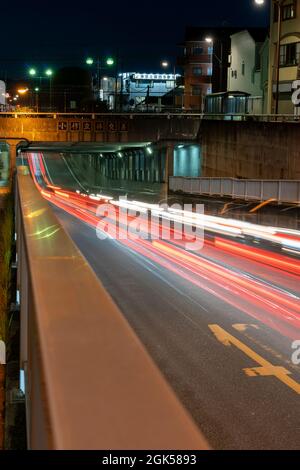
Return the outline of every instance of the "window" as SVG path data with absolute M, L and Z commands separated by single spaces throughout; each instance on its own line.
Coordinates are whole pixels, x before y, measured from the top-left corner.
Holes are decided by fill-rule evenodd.
M 210 46 L 208 48 L 208 55 L 212 55 L 213 53 L 213 48 L 214 47 Z
M 293 3 L 286 5 L 285 4 L 282 8 L 282 16 L 283 20 L 287 20 L 295 18 L 296 14 L 296 6 L 294 1 Z
M 299 64 L 300 62 L 300 42 L 297 43 L 293 43 L 285 45 L 280 46 L 280 66 L 284 67 L 285 66 L 295 66 Z
M 192 95 L 195 96 L 200 96 L 202 94 L 202 90 L 200 85 L 192 85 Z
M 192 51 L 193 55 L 199 55 L 203 54 L 203 48 L 198 46 L 194 46 L 196 47 L 193 47 Z
M 207 71 L 207 75 L 210 76 L 212 76 L 212 67 L 208 67 Z
M 149 86 L 151 88 L 155 87 L 154 86 L 154 82 L 151 80 L 144 79 L 144 80 L 142 79 L 140 80 L 136 80 L 136 87 L 139 88 L 147 88 Z
M 244 77 L 245 74 L 245 62 L 242 62 L 241 72 Z
M 293 1 L 288 4 L 282 6 L 282 18 L 284 21 L 296 18 L 296 1 L 297 0 Z M 278 13 L 279 13 L 278 9 L 278 5 L 275 5 L 274 8 L 274 22 L 277 22 L 278 20 Z
M 193 67 L 193 75 L 197 76 L 201 76 L 202 74 L 202 67 Z

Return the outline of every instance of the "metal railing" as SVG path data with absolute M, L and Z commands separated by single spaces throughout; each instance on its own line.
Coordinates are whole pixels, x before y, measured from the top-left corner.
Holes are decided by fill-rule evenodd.
M 180 118 L 184 117 L 191 118 L 197 118 L 203 120 L 243 121 L 276 122 L 287 122 L 300 123 L 300 114 L 240 114 L 215 114 L 203 113 L 198 110 L 193 111 L 180 109 L 176 111 L 151 111 L 147 112 L 143 111 L 118 112 L 96 113 L 89 112 L 89 113 L 74 112 L 70 113 L 51 112 L 0 112 L 0 118 L 42 118 L 55 119 L 59 118 L 82 119 L 99 119 L 113 117 L 125 117 L 132 119 L 136 116 L 141 117 L 153 117 Z
M 245 180 L 230 178 L 201 178 L 177 177 L 171 176 L 169 179 L 169 190 L 175 192 L 181 192 L 189 194 L 228 197 L 245 200 L 262 201 L 273 199 L 277 203 L 283 203 L 300 204 L 300 180 L 267 180 L 249 179 Z
M 47 202 L 40 195 L 29 175 L 25 175 L 25 168 L 20 167 L 17 179 L 16 202 L 17 247 L 18 259 L 18 284 L 20 291 L 21 313 L 21 367 L 25 370 L 28 443 L 29 449 L 208 449 L 207 444 L 191 419 L 104 288 L 84 258 L 61 226 Z
M 202 119 L 207 120 L 231 121 L 264 122 L 283 122 L 300 123 L 300 114 L 250 114 L 252 113 L 240 114 L 237 113 L 233 114 L 211 114 L 207 113 L 202 115 Z

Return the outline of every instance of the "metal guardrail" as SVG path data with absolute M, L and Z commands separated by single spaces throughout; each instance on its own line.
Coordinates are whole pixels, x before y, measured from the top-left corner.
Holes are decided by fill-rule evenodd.
M 88 264 L 61 226 L 47 202 L 41 197 L 29 176 L 19 174 L 17 178 L 16 210 L 18 267 L 18 282 L 21 304 L 21 367 L 25 369 L 28 442 L 29 449 L 208 449 L 206 442 L 181 404 Z M 21 167 L 19 173 L 26 170 Z
M 285 203 L 300 204 L 300 180 L 261 180 L 251 179 L 243 180 L 231 178 L 201 178 L 177 177 L 171 176 L 169 179 L 169 189 L 174 192 L 181 192 L 189 194 L 228 197 L 246 200 L 263 201 L 271 199 L 278 203 Z
M 160 112 L 138 112 L 140 111 L 122 112 L 94 113 L 80 113 L 38 112 L 0 112 L 0 118 L 43 118 L 56 119 L 60 117 L 74 119 L 93 119 L 115 117 L 125 117 L 132 119 L 136 116 L 141 117 L 166 117 L 166 119 L 187 117 L 188 118 L 198 118 L 204 120 L 243 121 L 279 122 L 287 122 L 300 123 L 300 115 L 290 114 L 214 114 L 202 113 L 198 111 L 193 112 L 189 111 L 179 110 L 175 112 L 168 112 L 164 111 Z
M 300 123 L 300 115 L 292 114 L 203 114 L 201 118 L 205 120 L 238 121 L 245 121 L 249 122 L 253 121 L 260 122 L 281 122 Z

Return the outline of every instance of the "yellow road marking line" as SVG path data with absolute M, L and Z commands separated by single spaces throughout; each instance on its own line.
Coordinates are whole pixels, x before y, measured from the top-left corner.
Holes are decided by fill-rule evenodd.
M 297 393 L 300 394 L 300 384 L 288 376 L 292 373 L 283 367 L 279 366 L 275 366 L 254 351 L 238 339 L 229 333 L 218 325 L 214 324 L 215 325 L 208 325 L 211 331 L 213 332 L 217 339 L 219 341 L 226 346 L 234 345 L 235 346 L 249 357 L 260 365 L 260 367 L 247 368 L 243 369 L 247 376 L 251 377 L 256 376 L 275 376 L 279 380 L 290 388 Z
M 249 211 L 251 213 L 253 213 L 257 211 L 263 207 L 271 203 L 271 202 L 275 202 L 277 200 L 273 198 L 272 198 L 270 199 L 269 199 L 265 201 L 264 201 Z
M 238 331 L 242 332 L 246 331 L 249 327 L 253 328 L 257 330 L 259 330 L 259 326 L 255 324 L 233 324 L 232 327 Z

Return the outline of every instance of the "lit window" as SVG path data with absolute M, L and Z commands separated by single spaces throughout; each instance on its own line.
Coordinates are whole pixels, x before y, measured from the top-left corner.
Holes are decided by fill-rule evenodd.
M 287 4 L 282 6 L 282 17 L 283 21 L 288 20 L 290 20 L 296 18 L 296 2 L 295 0 Z M 275 5 L 274 8 L 274 22 L 277 22 L 278 20 L 278 5 Z
M 283 20 L 287 20 L 295 18 L 296 14 L 296 10 L 294 2 L 293 3 L 286 5 L 283 6 L 282 11 Z

